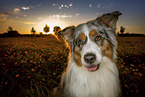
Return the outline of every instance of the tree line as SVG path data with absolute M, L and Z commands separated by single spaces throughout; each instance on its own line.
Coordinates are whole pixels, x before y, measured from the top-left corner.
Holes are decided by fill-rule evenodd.
M 9 26 L 7 32 L 9 33 L 5 33 L 3 34 L 8 34 L 12 35 L 13 34 L 17 36 L 21 34 L 18 33 L 18 31 L 14 30 L 13 27 Z M 57 36 L 58 36 L 58 32 L 62 30 L 61 29 L 60 26 L 55 26 L 53 29 L 54 34 Z M 46 24 L 44 28 L 43 27 L 43 31 L 46 33 L 49 33 L 50 31 L 50 27 Z M 125 30 L 125 29 L 122 25 L 120 28 L 120 33 L 123 34 L 124 34 Z M 31 29 L 31 34 L 34 35 L 36 34 L 36 31 L 33 26 Z M 44 33 L 40 32 L 40 36 L 41 35 Z M 119 32 L 118 33 L 119 35 Z
M 62 30 L 61 29 L 59 26 L 55 26 L 53 29 L 54 34 L 57 36 L 58 36 L 58 32 Z M 46 33 L 50 32 L 50 27 L 46 24 L 44 28 L 43 29 L 44 32 Z M 34 36 L 36 33 L 36 29 L 35 31 L 34 27 L 32 27 L 31 32 Z M 40 32 L 40 36 L 41 35 L 44 33 Z
M 59 26 L 55 26 L 53 29 L 54 34 L 57 36 L 58 36 L 58 32 L 62 30 L 61 29 Z M 46 25 L 43 29 L 44 32 L 46 33 L 50 32 L 50 28 L 51 27 L 47 26 L 47 23 Z M 125 29 L 122 25 L 120 28 L 120 32 L 117 33 L 119 34 L 124 34 L 125 30 Z M 34 27 L 32 27 L 31 32 L 34 36 L 36 34 L 36 30 L 34 30 Z M 40 36 L 42 33 L 43 32 L 40 32 Z
M 23 35 L 19 34 L 19 32 L 18 31 L 13 29 L 13 27 L 9 26 L 7 30 L 7 33 L 1 34 L 0 33 L 0 37 L 11 37 L 26 36 L 41 36 L 44 34 L 41 32 L 38 34 L 36 34 L 36 29 L 35 31 L 34 27 L 32 27 L 30 32 L 32 33 L 30 34 L 25 34 Z M 125 33 L 126 28 L 125 28 L 122 26 L 120 26 L 120 30 L 117 32 L 118 36 L 145 36 L 144 34 L 133 34 Z M 58 36 L 58 32 L 61 31 L 61 30 L 60 26 L 55 26 L 53 29 L 54 35 Z M 46 24 L 44 28 L 43 27 L 43 31 L 46 33 L 49 33 L 50 31 L 50 27 Z

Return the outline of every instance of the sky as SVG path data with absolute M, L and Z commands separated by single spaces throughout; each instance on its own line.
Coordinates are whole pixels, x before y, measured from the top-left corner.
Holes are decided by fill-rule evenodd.
M 0 34 L 6 33 L 8 29 L 9 26 L 13 27 L 13 29 L 18 31 L 21 34 L 31 34 L 31 30 L 33 26 L 36 31 L 38 35 L 41 31 L 45 34 L 43 31 L 44 26 L 47 24 L 50 28 L 50 33 L 53 33 L 53 27 L 56 26 L 60 26 L 61 28 L 62 29 L 68 26 L 74 25 L 76 26 L 79 24 L 95 19 L 105 13 L 109 13 L 115 11 L 119 11 L 123 14 L 119 17 L 119 19 L 117 23 L 117 31 L 119 31 L 121 25 L 122 27 L 126 28 L 125 33 L 134 33 L 145 34 L 145 0 L 0 0 Z

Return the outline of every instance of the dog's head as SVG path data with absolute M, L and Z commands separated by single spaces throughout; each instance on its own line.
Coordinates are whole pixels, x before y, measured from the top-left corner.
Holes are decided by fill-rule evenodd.
M 115 51 L 117 44 L 116 37 L 115 39 L 116 34 L 115 29 L 116 31 L 116 23 L 118 19 L 118 16 L 122 14 L 121 13 L 117 11 L 115 12 L 114 12 L 102 15 L 102 16 L 97 18 L 97 19 L 90 21 L 86 23 L 81 24 L 76 27 L 68 27 L 66 28 L 62 31 L 60 33 L 66 40 L 71 48 L 72 56 L 74 60 L 78 66 L 82 66 L 86 67 L 89 71 L 94 71 L 98 69 L 101 63 L 104 56 L 108 57 L 110 60 L 114 61 L 115 59 Z

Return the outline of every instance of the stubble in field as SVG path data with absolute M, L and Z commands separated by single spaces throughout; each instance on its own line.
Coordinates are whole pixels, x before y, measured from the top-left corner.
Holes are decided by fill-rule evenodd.
M 69 48 L 65 46 L 64 40 L 62 39 L 61 38 L 59 42 L 56 37 L 52 35 L 50 35 L 46 37 L 32 37 L 10 38 L 1 38 L 0 41 L 0 76 L 1 80 L 0 81 L 0 96 L 29 96 L 34 97 L 41 96 L 46 97 L 50 96 L 53 88 L 57 86 L 60 80 L 60 76 L 63 70 L 65 70 L 67 63 L 67 59 L 69 51 Z M 145 52 L 144 47 L 145 49 L 145 41 L 144 37 L 119 37 L 117 38 L 118 42 L 118 58 L 116 61 L 118 65 L 117 65 L 120 73 L 120 77 L 122 90 L 122 97 L 126 97 L 130 96 L 135 97 L 141 97 L 145 96 L 144 91 L 145 84 L 144 83 L 145 79 L 144 74 L 145 66 L 144 62 Z

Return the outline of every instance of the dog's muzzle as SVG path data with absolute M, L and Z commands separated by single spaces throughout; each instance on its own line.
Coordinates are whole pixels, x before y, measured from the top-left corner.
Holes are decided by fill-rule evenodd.
M 96 55 L 92 53 L 86 53 L 88 54 L 84 55 L 84 58 L 85 62 L 89 65 L 85 67 L 89 70 L 87 71 L 95 71 L 99 68 L 99 64 L 95 64 L 96 62 Z
M 85 55 L 84 58 L 85 62 L 89 64 L 91 64 L 95 62 L 96 60 L 96 55 L 92 53 L 89 53 Z

